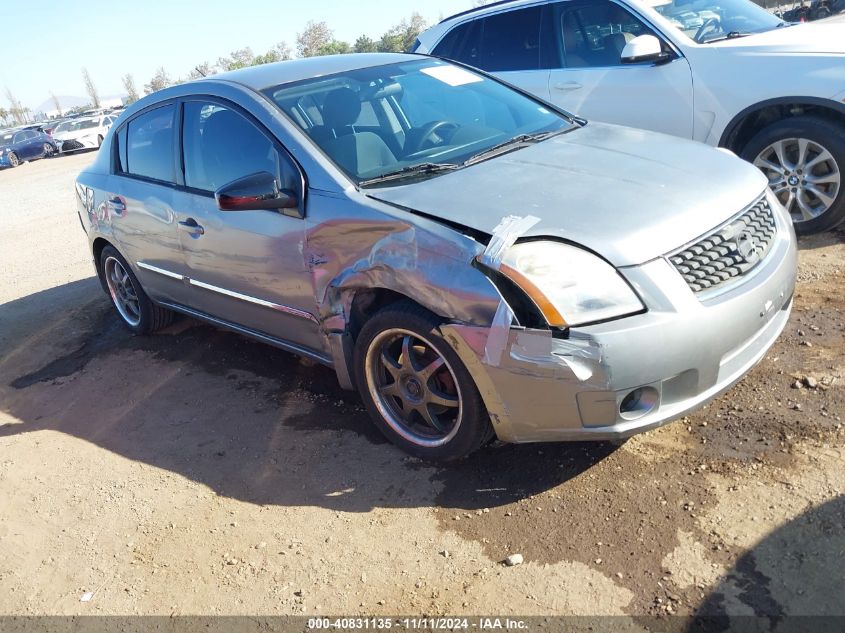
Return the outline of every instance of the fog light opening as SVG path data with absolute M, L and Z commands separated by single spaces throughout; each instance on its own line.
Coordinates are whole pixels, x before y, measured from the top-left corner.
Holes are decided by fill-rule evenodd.
M 619 410 L 620 416 L 626 420 L 634 420 L 642 417 L 653 411 L 657 406 L 659 402 L 659 395 L 657 390 L 652 387 L 640 387 L 629 392 L 623 399 L 620 405 Z

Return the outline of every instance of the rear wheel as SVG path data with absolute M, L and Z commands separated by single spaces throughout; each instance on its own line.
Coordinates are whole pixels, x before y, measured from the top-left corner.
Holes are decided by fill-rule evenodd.
M 147 334 L 167 326 L 173 321 L 174 313 L 153 303 L 144 291 L 125 259 L 111 246 L 106 246 L 101 253 L 99 270 L 103 284 L 111 298 L 113 304 L 126 327 L 138 334 Z
M 10 167 L 17 167 L 20 163 L 20 161 L 16 153 L 12 152 L 11 151 L 8 155 L 8 159 Z
M 55 150 L 54 149 L 52 145 L 48 143 L 44 143 L 43 146 L 43 158 L 48 158 L 53 156 Z
M 845 136 L 841 127 L 822 119 L 800 115 L 773 123 L 756 134 L 743 150 L 742 157 L 757 166 L 769 178 L 769 186 L 791 215 L 798 234 L 812 234 L 833 228 L 845 219 L 845 196 L 842 179 L 845 166 Z
M 356 341 L 355 360 L 356 377 L 362 398 L 375 424 L 389 440 L 407 452 L 423 459 L 441 461 L 458 459 L 472 453 L 492 438 L 493 432 L 484 404 L 470 374 L 452 348 L 437 332 L 438 320 L 431 313 L 408 301 L 389 306 L 376 314 L 366 323 Z

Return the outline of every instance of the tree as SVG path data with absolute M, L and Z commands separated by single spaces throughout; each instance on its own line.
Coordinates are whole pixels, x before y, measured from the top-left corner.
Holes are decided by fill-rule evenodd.
M 4 121 L 4 125 L 5 125 L 9 116 L 9 112 L 4 108 L 0 107 L 0 120 Z
M 254 55 L 251 48 L 248 47 L 231 52 L 230 57 L 219 57 L 217 66 L 223 71 L 235 70 L 253 65 L 254 63 Z
M 24 115 L 24 109 L 9 88 L 5 87 L 5 93 L 6 97 L 10 104 L 9 114 L 13 118 L 14 122 L 20 124 L 25 122 Z
M 56 95 L 52 92 L 50 92 L 51 99 L 53 103 L 58 116 L 62 116 L 62 110 L 60 102 Z
M 323 55 L 346 54 L 352 52 L 352 48 L 346 41 L 336 40 L 333 39 L 319 48 L 317 55 Z
M 319 22 L 309 21 L 302 33 L 297 34 L 297 53 L 299 57 L 312 57 L 322 54 L 326 54 L 319 51 L 330 44 L 334 41 L 334 36 L 333 32 L 324 21 Z
M 408 19 L 404 19 L 385 33 L 377 45 L 378 51 L 383 52 L 405 52 L 411 49 L 420 33 L 425 29 L 427 25 L 425 20 L 420 14 L 415 12 Z
M 367 36 L 362 34 L 355 42 L 353 46 L 353 51 L 356 53 L 369 53 L 378 52 L 377 43 Z
M 86 67 L 82 67 L 82 74 L 85 85 L 85 89 L 91 100 L 93 107 L 98 108 L 100 107 L 100 100 L 94 83 Z
M 126 103 L 127 105 L 131 104 L 135 102 L 139 99 L 139 96 L 134 83 L 134 79 L 132 74 L 127 74 L 122 77 L 122 82 L 125 89 L 127 93 Z
M 173 84 L 173 82 L 163 67 L 160 67 L 148 84 L 145 84 L 144 89 L 147 95 L 165 88 Z
M 289 45 L 284 41 L 277 44 L 263 55 L 259 55 L 254 58 L 253 63 L 256 65 L 271 63 L 288 60 L 292 58 L 291 49 Z

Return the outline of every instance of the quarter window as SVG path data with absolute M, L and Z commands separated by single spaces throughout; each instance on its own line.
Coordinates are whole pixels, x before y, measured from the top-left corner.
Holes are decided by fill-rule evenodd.
M 124 173 L 167 182 L 174 182 L 174 121 L 175 105 L 169 104 L 143 114 L 129 121 L 127 128 L 125 151 L 120 151 L 120 168 Z
M 621 65 L 621 54 L 626 44 L 639 35 L 654 34 L 643 22 L 619 5 L 612 2 L 599 0 L 586 5 L 569 8 L 569 3 L 562 3 L 561 24 L 565 66 L 572 68 L 597 67 L 609 67 Z

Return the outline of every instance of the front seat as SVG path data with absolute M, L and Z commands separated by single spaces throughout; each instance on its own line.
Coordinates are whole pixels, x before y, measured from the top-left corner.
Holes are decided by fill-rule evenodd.
M 322 111 L 324 125 L 322 134 L 324 141 L 314 137 L 331 159 L 346 171 L 357 176 L 375 174 L 397 163 L 396 158 L 382 138 L 372 132 L 356 132 L 353 127 L 360 115 L 362 106 L 357 94 L 349 88 L 339 88 L 326 95 Z
M 604 37 L 603 42 L 605 53 L 607 57 L 606 60 L 607 65 L 616 65 L 621 63 L 621 57 L 624 49 L 628 42 L 634 38 L 633 34 L 625 32 L 618 32 Z

